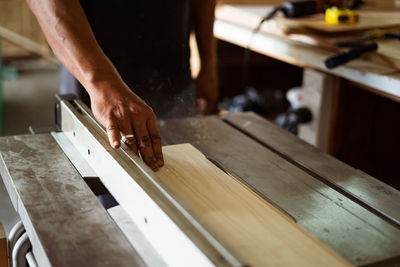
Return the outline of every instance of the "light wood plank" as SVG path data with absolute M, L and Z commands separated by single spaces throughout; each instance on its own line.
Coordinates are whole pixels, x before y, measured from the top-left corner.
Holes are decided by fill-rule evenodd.
M 204 222 L 210 226 L 214 232 L 222 238 L 251 266 L 275 266 L 279 265 L 286 266 L 348 266 L 346 262 L 304 231 L 294 223 L 283 215 L 270 204 L 251 191 L 237 180 L 222 171 L 205 158 L 203 154 L 189 144 L 177 145 L 163 147 L 166 165 L 158 171 L 158 174 L 166 184 L 170 186 Z
M 30 51 L 54 62 L 58 61 L 52 56 L 52 52 L 49 48 L 44 46 L 17 33 L 4 27 L 0 26 L 0 36 L 4 38 L 14 44 Z

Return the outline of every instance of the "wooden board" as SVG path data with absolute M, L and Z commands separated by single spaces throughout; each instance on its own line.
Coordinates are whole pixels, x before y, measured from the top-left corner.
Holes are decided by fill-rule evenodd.
M 237 180 L 222 171 L 205 158 L 203 154 L 189 144 L 184 144 L 164 147 L 163 149 L 166 165 L 157 172 L 161 178 L 205 223 L 211 227 L 215 234 L 220 236 L 249 266 L 292 266 L 297 265 L 302 266 L 347 266 L 346 262 L 304 231 L 270 204 L 256 195 Z
M 53 59 L 51 50 L 46 46 L 40 44 L 15 32 L 4 27 L 0 26 L 0 37 L 2 37 L 6 40 L 20 47 L 43 57 L 49 59 L 53 60 L 54 62 L 58 62 L 54 59 Z
M 185 143 L 191 143 L 205 155 L 216 162 L 250 188 L 276 207 L 280 208 L 293 217 L 301 227 L 352 263 L 358 265 L 380 262 L 387 259 L 400 256 L 400 230 L 378 217 L 322 181 L 315 178 L 259 143 L 226 124 L 216 117 L 208 117 L 180 120 L 160 121 L 160 130 L 165 145 Z
M 0 221 L 0 267 L 7 267 L 8 265 L 7 246 L 7 238 L 4 229 L 3 225 Z
M 20 215 L 32 245 L 34 254 L 39 266 L 145 266 L 143 261 L 115 223 L 93 194 L 50 134 L 43 134 L 12 137 L 6 137 L 0 138 L 0 173 L 14 206 Z

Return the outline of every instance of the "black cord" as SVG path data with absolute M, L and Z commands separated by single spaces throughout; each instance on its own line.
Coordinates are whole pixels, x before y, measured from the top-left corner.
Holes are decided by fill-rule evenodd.
M 251 56 L 251 49 L 252 42 L 255 36 L 259 31 L 263 23 L 273 18 L 278 12 L 282 10 L 281 6 L 277 7 L 276 7 L 270 12 L 265 16 L 262 19 L 257 26 L 252 32 L 248 43 L 244 51 L 242 67 L 242 82 L 241 86 L 243 92 L 246 90 L 249 66 L 249 64 Z

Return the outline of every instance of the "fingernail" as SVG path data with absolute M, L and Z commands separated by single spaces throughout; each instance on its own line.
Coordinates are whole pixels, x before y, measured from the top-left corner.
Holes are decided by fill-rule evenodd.
M 114 141 L 113 143 L 113 147 L 116 148 L 118 148 L 120 144 L 118 141 Z
M 155 160 L 152 160 L 150 163 L 151 167 L 154 171 L 158 170 L 159 167 Z
M 157 162 L 158 166 L 160 166 L 160 167 L 164 165 L 164 161 L 161 159 L 160 158 Z

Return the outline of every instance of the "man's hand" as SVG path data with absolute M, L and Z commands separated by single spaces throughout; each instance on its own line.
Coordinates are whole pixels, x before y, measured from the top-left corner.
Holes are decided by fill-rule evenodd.
M 197 109 L 197 113 L 203 115 L 207 114 L 211 114 L 216 111 L 217 106 L 217 102 L 219 94 L 217 82 L 217 75 L 215 66 L 208 68 L 202 68 L 196 80 L 196 86 L 197 104 L 198 108 Z
M 91 104 L 93 113 L 95 117 L 106 129 L 110 144 L 114 148 L 120 148 L 120 136 L 124 136 L 133 134 L 137 141 L 127 144 L 138 156 L 140 151 L 143 161 L 155 171 L 164 165 L 162 150 L 162 144 L 159 131 L 156 122 L 156 118 L 152 109 L 141 99 L 136 95 L 124 84 L 121 88 L 117 89 L 114 87 L 107 90 L 101 90 L 102 93 L 96 92 L 91 95 Z

